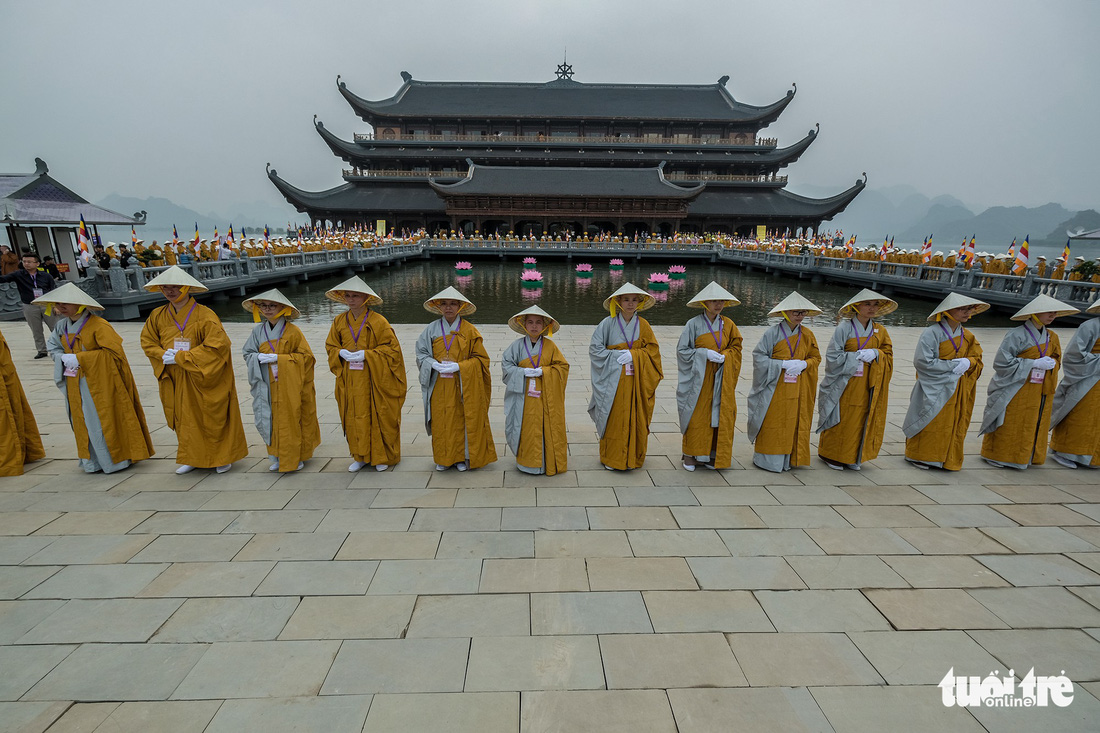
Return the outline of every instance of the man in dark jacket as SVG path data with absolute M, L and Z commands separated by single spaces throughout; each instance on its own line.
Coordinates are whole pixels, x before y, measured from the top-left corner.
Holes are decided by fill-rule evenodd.
M 39 256 L 35 252 L 25 251 L 22 257 L 22 269 L 7 275 L 0 276 L 0 282 L 12 282 L 16 284 L 22 303 L 23 315 L 32 332 L 37 350 L 36 360 L 47 357 L 46 340 L 42 330 L 44 322 L 51 331 L 58 320 L 59 316 L 45 316 L 45 306 L 32 304 L 32 300 L 57 287 L 55 280 L 47 272 L 39 270 L 40 262 Z

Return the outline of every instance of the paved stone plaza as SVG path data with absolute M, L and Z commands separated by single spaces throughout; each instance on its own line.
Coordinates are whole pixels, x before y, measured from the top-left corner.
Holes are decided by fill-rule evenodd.
M 347 732 L 753 731 L 1097 731 L 1100 717 L 1100 473 L 1048 465 L 1021 472 L 992 469 L 979 460 L 976 430 L 1002 329 L 976 329 L 987 359 L 964 471 L 921 471 L 904 463 L 901 425 L 914 377 L 910 359 L 920 328 L 891 329 L 897 354 L 883 456 L 860 472 L 828 470 L 822 462 L 780 476 L 752 468 L 743 409 L 759 327 L 744 328 L 746 363 L 741 374 L 734 470 L 682 471 L 675 403 L 675 346 L 680 328 L 658 327 L 666 377 L 659 390 L 646 469 L 625 473 L 602 470 L 587 405 L 589 326 L 563 327 L 556 340 L 574 366 L 567 398 L 571 470 L 554 478 L 522 475 L 505 451 L 498 356 L 516 335 L 499 325 L 480 326 L 494 364 L 493 429 L 500 461 L 470 473 L 434 472 L 411 351 L 420 325 L 398 326 L 409 376 L 402 463 L 393 471 L 350 474 L 328 369 L 318 367 L 317 386 L 323 444 L 300 474 L 272 475 L 253 425 L 242 359 L 236 360 L 237 386 L 252 454 L 223 476 L 206 470 L 175 476 L 175 436 L 166 428 L 151 370 L 137 343 L 141 323 L 119 323 L 159 455 L 115 476 L 85 475 L 76 467 L 74 442 L 48 360 L 37 361 L 24 323 L 2 325 L 50 456 L 21 477 L 0 478 L 0 731 Z M 958 676 L 1025 675 L 1034 666 L 1036 676 L 1065 674 L 1074 683 L 1074 702 L 1065 708 L 947 708 L 936 685 L 952 667 Z M 328 324 L 303 326 L 315 353 L 322 353 Z M 252 326 L 226 326 L 238 351 Z M 832 327 L 817 327 L 818 342 L 827 345 Z

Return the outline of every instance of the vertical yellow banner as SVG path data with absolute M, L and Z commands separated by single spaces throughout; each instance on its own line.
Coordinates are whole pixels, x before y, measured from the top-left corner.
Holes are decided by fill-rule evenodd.
M 767 238 L 767 229 L 766 225 L 758 225 L 756 229 L 756 240 L 763 240 Z
M 376 232 L 378 236 L 384 236 L 386 233 L 386 222 L 383 218 L 379 220 L 376 220 Z

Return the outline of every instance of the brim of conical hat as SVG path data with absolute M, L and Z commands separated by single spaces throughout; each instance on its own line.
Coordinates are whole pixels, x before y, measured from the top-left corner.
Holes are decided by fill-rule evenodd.
M 604 300 L 603 306 L 605 310 L 609 310 L 614 299 L 620 296 L 630 294 L 635 294 L 643 296 L 643 300 L 637 310 L 642 311 L 649 309 L 655 305 L 656 301 L 655 297 L 646 291 L 639 288 L 631 283 L 626 282 L 613 293 Z
M 713 281 L 693 297 L 688 303 L 688 307 L 705 308 L 705 301 L 718 300 L 724 301 L 726 306 L 735 306 L 741 304 L 738 298 L 717 283 Z
M 869 289 L 865 288 L 858 293 L 839 309 L 839 313 L 841 317 L 848 318 L 854 317 L 857 313 L 854 306 L 858 303 L 870 301 L 880 301 L 882 304 L 871 317 L 875 318 L 894 312 L 898 307 L 898 303 L 881 294 Z
M 455 300 L 462 303 L 459 310 L 458 315 L 463 316 L 470 315 L 476 311 L 476 306 L 467 298 L 453 286 L 449 286 L 424 302 L 424 308 L 430 312 L 437 314 L 442 315 L 442 311 L 433 302 L 443 300 Z
M 147 291 L 154 292 L 159 291 L 160 287 L 166 285 L 185 286 L 189 287 L 192 291 L 205 292 L 209 289 L 181 268 L 174 265 L 159 274 L 143 286 Z
M 326 298 L 337 302 L 344 303 L 343 292 L 352 292 L 361 293 L 367 296 L 365 304 L 368 307 L 374 307 L 383 303 L 383 299 L 359 277 L 353 275 L 353 277 L 325 292 Z
M 526 335 L 526 330 L 523 324 L 527 316 L 532 315 L 542 316 L 550 326 L 543 332 L 547 332 L 551 335 L 557 332 L 560 327 L 560 323 L 549 314 L 538 306 L 534 305 L 512 316 L 508 322 L 509 327 L 515 332 Z
M 1075 314 L 1081 312 L 1077 308 L 1044 294 L 1040 294 L 1027 304 L 1011 317 L 1011 320 L 1018 321 L 1026 320 L 1032 315 L 1043 313 L 1054 312 L 1060 317 Z
M 92 310 L 101 311 L 105 308 L 73 283 L 66 283 L 59 287 L 33 300 L 32 303 L 40 305 L 57 304 L 71 304 L 83 306 Z
M 301 316 L 301 312 L 277 289 L 271 289 L 260 294 L 250 297 L 242 302 L 242 309 L 251 314 L 254 306 L 258 301 L 266 301 L 278 303 L 290 308 L 292 312 L 290 316 L 291 319 L 296 319 Z
M 937 321 L 936 315 L 961 307 L 968 306 L 974 306 L 974 315 L 984 312 L 990 308 L 990 304 L 984 302 L 973 298 L 956 293 L 950 293 L 937 307 L 929 316 L 927 320 L 931 322 Z
M 1090 314 L 1100 314 L 1100 299 L 1091 306 L 1085 310 L 1085 313 Z
M 771 316 L 778 316 L 787 311 L 806 311 L 806 315 L 811 316 L 822 315 L 821 309 L 797 292 L 792 292 L 772 309 L 768 315 Z

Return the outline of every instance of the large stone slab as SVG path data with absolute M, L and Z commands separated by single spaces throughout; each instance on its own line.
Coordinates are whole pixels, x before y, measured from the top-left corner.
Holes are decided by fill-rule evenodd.
M 811 685 L 883 685 L 882 679 L 847 636 L 837 633 L 782 633 L 778 634 L 731 634 L 726 637 L 750 685 L 754 687 L 799 687 Z
M 193 699 L 267 697 L 290 697 L 317 694 L 340 646 L 337 641 L 258 641 L 252 642 L 213 643 L 172 695 L 173 699 Z
M 72 700 L 95 701 L 163 700 L 168 698 L 207 650 L 208 646 L 199 644 L 144 645 L 126 644 L 85 644 L 76 650 L 26 693 L 24 700 Z
M 344 641 L 321 689 L 321 695 L 393 693 L 462 692 L 466 672 L 470 641 L 465 638 L 452 639 L 412 639 L 357 641 Z
M 595 636 L 538 636 L 534 637 L 474 637 L 471 642 L 469 666 L 464 686 L 467 691 L 499 691 L 600 689 L 604 687 L 604 674 L 599 645 Z
M 687 633 L 683 634 L 614 634 L 599 637 L 609 689 L 679 688 L 684 687 L 734 687 L 748 684 L 724 636 L 717 633 Z

